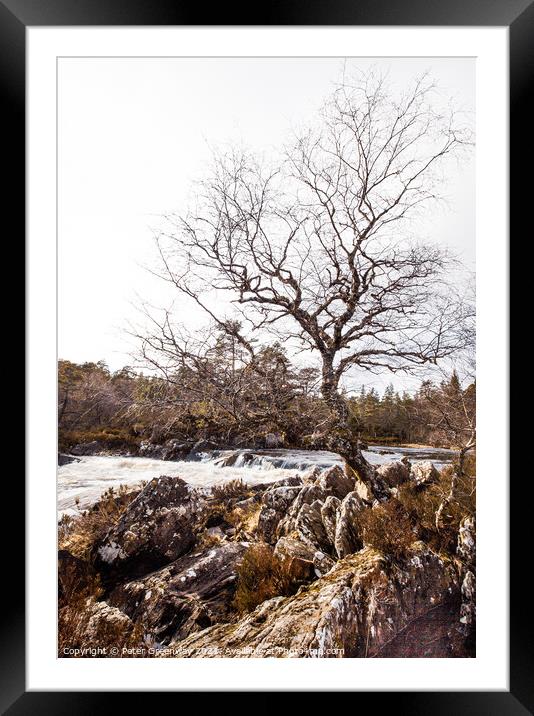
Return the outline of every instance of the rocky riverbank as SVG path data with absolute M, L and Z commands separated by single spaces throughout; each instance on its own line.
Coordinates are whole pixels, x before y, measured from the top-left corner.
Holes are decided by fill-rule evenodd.
M 407 460 L 380 465 L 375 474 L 382 501 L 374 500 L 365 485 L 336 466 L 323 470 L 316 468 L 275 483 L 250 486 L 235 480 L 208 490 L 197 490 L 178 477 L 156 477 L 138 491 L 112 490 L 80 517 L 65 517 L 60 524 L 59 559 L 59 656 L 95 655 L 83 649 L 99 648 L 98 656 L 369 657 L 399 656 L 418 657 L 473 656 L 475 611 L 475 541 L 474 506 L 465 500 L 449 510 L 446 523 L 436 530 L 433 519 L 436 505 L 450 482 L 450 470 L 439 473 L 431 463 L 411 464 Z

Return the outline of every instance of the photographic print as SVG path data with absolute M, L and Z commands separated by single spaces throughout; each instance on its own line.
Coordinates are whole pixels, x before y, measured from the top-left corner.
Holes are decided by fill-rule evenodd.
M 241 57 L 237 58 L 59 57 L 57 66 L 58 278 L 58 658 L 472 658 L 476 657 L 475 59 L 454 57 Z

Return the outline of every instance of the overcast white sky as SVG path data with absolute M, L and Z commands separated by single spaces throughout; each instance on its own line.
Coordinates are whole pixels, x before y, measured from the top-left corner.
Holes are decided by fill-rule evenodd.
M 131 342 L 122 328 L 135 317 L 134 304 L 138 295 L 160 305 L 168 299 L 159 282 L 144 269 L 154 260 L 153 230 L 163 213 L 185 209 L 192 179 L 199 176 L 211 156 L 210 146 L 237 141 L 266 152 L 284 142 L 292 127 L 308 121 L 339 77 L 344 60 L 319 58 L 193 58 L 123 58 L 64 58 L 59 61 L 58 143 L 59 199 L 59 278 L 59 357 L 79 362 L 105 360 L 113 370 L 132 363 Z M 474 271 L 475 219 L 474 158 L 451 173 L 447 207 L 432 212 L 430 219 L 419 227 L 421 236 L 451 246 Z M 372 65 L 388 72 L 392 83 L 404 84 L 428 69 L 445 93 L 452 95 L 463 109 L 474 112 L 475 82 L 475 60 L 454 58 L 380 59 L 350 59 L 346 63 L 364 69 Z M 389 375 L 364 379 L 381 390 L 391 379 Z M 394 378 L 397 387 L 414 387 L 419 380 Z M 201 321 L 201 317 L 184 304 L 182 308 L 189 321 Z

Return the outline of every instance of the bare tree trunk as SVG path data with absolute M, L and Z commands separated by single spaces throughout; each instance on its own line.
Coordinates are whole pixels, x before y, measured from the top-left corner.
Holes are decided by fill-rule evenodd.
M 380 491 L 377 487 L 375 469 L 363 456 L 359 439 L 351 429 L 348 420 L 348 405 L 338 390 L 338 382 L 336 378 L 332 360 L 323 356 L 321 393 L 325 401 L 336 417 L 336 421 L 326 438 L 326 444 L 329 449 L 337 453 L 343 457 L 347 467 L 354 471 L 361 481 L 366 484 L 374 495 L 379 496 Z

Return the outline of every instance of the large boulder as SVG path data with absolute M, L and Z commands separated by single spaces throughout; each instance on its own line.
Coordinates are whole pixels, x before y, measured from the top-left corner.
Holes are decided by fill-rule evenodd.
M 353 490 L 357 495 L 359 499 L 366 504 L 370 505 L 375 501 L 375 497 L 369 485 L 360 479 L 356 479 Z
M 376 471 L 378 477 L 387 487 L 392 488 L 397 487 L 408 481 L 410 477 L 410 466 L 400 461 L 396 461 L 380 465 Z
M 216 450 L 219 446 L 214 441 L 207 439 L 201 439 L 196 442 L 191 448 L 190 453 L 190 457 L 198 456 L 202 453 L 209 451 Z
M 355 491 L 348 494 L 341 503 L 339 510 L 339 514 L 337 518 L 334 542 L 335 551 L 338 557 L 342 558 L 361 549 L 363 546 L 358 525 L 358 518 L 360 513 L 366 506 L 359 496 Z
M 161 444 L 155 444 L 149 441 L 144 441 L 140 443 L 139 450 L 139 456 L 154 459 L 158 459 L 163 460 L 165 453 L 165 447 Z
M 171 564 L 141 579 L 128 582 L 115 588 L 107 601 L 119 608 L 137 623 L 142 623 L 144 631 L 159 643 L 166 644 L 172 639 L 179 639 L 215 623 L 226 621 L 232 612 L 231 606 L 237 578 L 237 568 L 249 544 L 241 542 L 226 542 L 219 545 L 182 557 Z
M 452 563 L 446 561 L 418 542 L 404 565 L 393 571 L 380 553 L 368 548 L 337 563 L 324 577 L 300 589 L 295 596 L 274 598 L 264 602 L 236 623 L 211 626 L 177 643 L 183 656 L 194 657 L 201 654 L 211 657 L 266 657 L 327 658 L 379 656 L 381 648 L 408 626 L 411 621 L 418 618 L 447 599 L 450 593 L 458 591 L 457 573 Z
M 205 499 L 179 477 L 162 476 L 151 480 L 125 510 L 116 526 L 111 529 L 101 543 L 96 546 L 95 565 L 105 574 L 114 574 L 141 575 L 175 560 L 191 549 L 195 543 L 195 533 L 198 529 L 205 513 Z
M 410 474 L 410 478 L 414 481 L 417 486 L 426 486 L 435 482 L 439 479 L 439 472 L 431 461 L 423 461 L 412 464 Z

